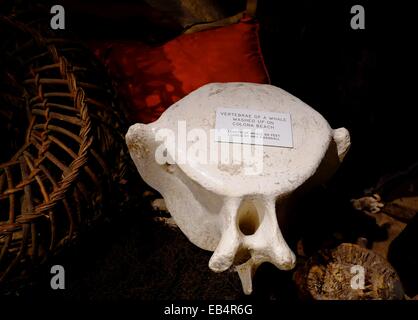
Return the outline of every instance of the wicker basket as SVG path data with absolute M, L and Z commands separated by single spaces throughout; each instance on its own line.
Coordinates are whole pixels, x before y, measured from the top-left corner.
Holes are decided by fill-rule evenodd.
M 53 254 L 75 239 L 81 230 L 115 208 L 115 202 L 123 201 L 120 191 L 130 161 L 123 138 L 125 127 L 111 85 L 102 67 L 84 47 L 73 41 L 47 36 L 24 23 L 0 16 L 0 242 L 0 286 L 10 279 L 20 279 Z

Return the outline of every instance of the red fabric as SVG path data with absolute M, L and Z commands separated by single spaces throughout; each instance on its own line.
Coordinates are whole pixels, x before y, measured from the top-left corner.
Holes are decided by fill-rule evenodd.
M 103 57 L 106 52 L 105 62 L 111 74 L 119 85 L 119 92 L 129 101 L 130 107 L 128 118 L 132 122 L 148 123 L 157 119 L 165 109 L 192 91 L 210 82 L 242 82 L 269 83 L 269 78 L 265 68 L 258 40 L 258 25 L 249 19 L 245 19 L 238 23 L 228 26 L 195 33 L 182 35 L 158 47 L 151 47 L 145 44 L 137 42 L 120 42 L 93 46 L 97 55 Z

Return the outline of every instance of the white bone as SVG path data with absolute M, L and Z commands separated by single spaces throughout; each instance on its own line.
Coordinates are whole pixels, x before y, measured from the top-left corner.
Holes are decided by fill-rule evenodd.
M 322 183 L 333 174 L 349 149 L 350 143 L 349 132 L 343 128 L 333 130 L 321 115 L 303 102 L 281 89 L 273 86 L 247 83 L 213 83 L 199 88 L 166 110 L 158 120 L 150 124 L 136 124 L 130 127 L 126 137 L 131 156 L 144 180 L 152 187 L 161 193 L 169 210 L 178 226 L 191 242 L 203 249 L 214 251 L 208 265 L 214 272 L 221 272 L 233 267 L 239 274 L 244 292 L 249 295 L 252 291 L 252 278 L 258 266 L 264 262 L 270 262 L 280 269 L 289 270 L 295 266 L 295 256 L 283 237 L 278 224 L 277 219 L 293 191 L 302 186 Z M 243 172 L 244 164 L 202 163 L 198 161 L 180 161 L 195 141 L 184 141 L 184 148 L 178 151 L 165 144 L 167 158 L 174 161 L 170 164 L 159 164 L 155 156 L 163 142 L 155 140 L 161 129 L 170 129 L 174 133 L 169 137 L 177 141 L 181 135 L 179 121 L 185 121 L 186 132 L 199 127 L 210 137 L 210 130 L 215 128 L 216 108 L 231 108 L 286 113 L 290 113 L 292 121 L 293 148 L 264 146 L 262 155 L 263 169 L 261 173 L 249 176 Z M 217 148 L 225 143 L 210 141 Z M 233 142 L 227 146 L 233 148 Z

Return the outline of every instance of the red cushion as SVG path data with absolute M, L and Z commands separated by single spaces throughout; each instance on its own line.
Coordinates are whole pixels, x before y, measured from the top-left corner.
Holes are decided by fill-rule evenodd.
M 129 116 L 130 122 L 137 122 L 148 123 L 156 120 L 165 109 L 189 93 L 205 84 L 213 82 L 242 82 L 269 83 L 269 78 L 263 61 L 258 38 L 258 24 L 246 17 L 238 23 L 223 27 L 180 36 L 159 47 L 152 47 L 139 42 L 117 42 L 93 45 L 96 54 L 101 57 L 106 53 L 105 63 L 119 86 L 119 93 L 127 99 L 130 105 Z

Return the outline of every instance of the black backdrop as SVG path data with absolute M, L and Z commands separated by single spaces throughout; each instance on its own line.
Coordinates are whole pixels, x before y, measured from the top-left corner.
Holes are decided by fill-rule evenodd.
M 401 171 L 417 161 L 416 153 L 418 133 L 416 111 L 417 58 L 415 46 L 417 38 L 415 11 L 411 1 L 398 1 L 391 3 L 376 1 L 259 0 L 257 16 L 261 26 L 261 45 L 272 83 L 292 93 L 322 113 L 334 128 L 344 126 L 350 131 L 352 142 L 351 150 L 333 182 L 338 200 L 362 195 L 363 190 L 376 184 L 381 176 Z M 70 287 L 62 295 L 70 297 L 105 298 L 173 299 L 178 298 L 241 298 L 239 283 L 235 274 L 214 275 L 206 267 L 210 254 L 191 245 L 183 236 L 164 231 L 134 212 L 89 237 L 86 245 L 55 261 L 69 266 Z M 159 12 L 143 1 L 62 1 L 67 13 L 67 29 L 82 39 L 139 39 L 159 44 L 181 33 L 181 26 L 171 12 Z M 288 300 L 295 296 L 288 276 L 268 266 L 262 266 L 265 270 L 258 275 L 259 289 L 255 288 L 255 296 Z M 365 7 L 366 30 L 352 30 L 350 26 L 350 7 L 359 3 Z M 243 9 L 244 1 L 220 1 L 214 1 L 226 17 Z M 28 297 L 41 292 L 56 295 L 49 290 L 49 275 L 46 271 L 40 286 L 35 286 L 27 292 Z M 2 9 L 10 7 L 15 1 L 0 1 Z M 305 224 L 308 231 L 310 221 Z

